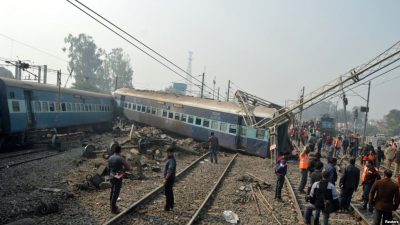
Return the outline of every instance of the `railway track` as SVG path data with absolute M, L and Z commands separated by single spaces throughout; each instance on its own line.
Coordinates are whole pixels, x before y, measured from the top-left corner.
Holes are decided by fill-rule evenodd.
M 305 194 L 298 191 L 298 187 L 300 183 L 300 175 L 298 167 L 298 161 L 289 161 L 288 164 L 287 183 L 288 183 L 287 187 L 289 188 L 291 193 L 295 196 L 295 200 L 294 205 L 298 205 L 297 213 L 303 215 L 307 206 L 308 202 L 306 202 L 305 198 Z M 330 214 L 330 223 L 339 224 L 362 224 L 366 225 L 372 224 L 372 213 L 370 216 L 368 212 L 363 210 L 359 210 L 359 205 L 354 202 L 354 196 L 351 205 L 352 213 L 339 213 L 337 212 Z M 320 160 L 326 165 L 327 163 L 325 157 Z M 321 224 L 323 217 L 321 213 L 320 219 Z M 339 187 L 337 187 L 338 192 L 340 193 Z M 309 182 L 309 180 L 306 181 Z
M 355 208 L 356 207 L 360 212 L 364 212 L 364 214 L 366 218 L 366 220 L 370 221 L 372 224 L 372 213 L 368 213 L 367 211 L 362 208 L 362 202 L 352 201 Z M 398 210 L 393 212 L 393 218 L 398 220 L 396 221 L 400 221 L 400 213 L 399 208 Z M 360 169 L 360 173 L 362 173 L 363 169 L 363 167 L 360 163 L 358 159 L 355 166 Z M 347 157 L 345 157 L 341 159 L 341 162 L 344 162 L 345 166 L 349 165 L 349 162 Z M 383 178 L 384 177 L 383 170 L 380 170 L 379 172 L 381 177 Z M 392 181 L 396 183 L 398 182 L 392 177 Z M 381 165 L 381 168 L 387 169 L 387 167 Z
M 51 157 L 59 155 L 63 153 L 64 152 L 56 152 L 49 150 L 41 149 L 37 149 L 39 150 L 31 150 L 13 154 L 10 154 L 0 157 L 0 170 L 12 167 L 31 162 Z
M 177 174 L 176 179 L 174 192 L 175 200 L 179 199 L 186 204 L 176 204 L 172 213 L 163 211 L 165 199 L 162 193 L 163 185 L 159 186 L 131 205 L 125 210 L 110 220 L 105 223 L 106 225 L 113 224 L 192 224 L 196 222 L 209 203 L 213 195 L 229 170 L 236 158 L 238 154 L 236 154 L 232 157 L 221 157 L 218 164 L 210 164 L 203 161 L 209 154 L 209 152 L 200 157 L 184 169 L 184 170 Z M 202 182 L 205 180 L 200 177 L 206 177 L 207 182 Z

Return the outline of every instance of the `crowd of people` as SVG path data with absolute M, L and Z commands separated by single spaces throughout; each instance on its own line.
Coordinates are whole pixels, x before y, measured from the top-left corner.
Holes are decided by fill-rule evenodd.
M 373 224 L 388 224 L 393 222 L 392 211 L 396 211 L 399 206 L 400 200 L 399 184 L 394 182 L 392 178 L 393 173 L 391 169 L 394 161 L 395 165 L 394 175 L 397 177 L 400 169 L 400 150 L 394 140 L 389 141 L 386 146 L 378 146 L 376 150 L 371 142 L 366 145 L 361 145 L 359 135 L 341 136 L 334 137 L 323 134 L 319 137 L 311 133 L 306 142 L 302 139 L 297 142 L 304 145 L 304 150 L 299 155 L 300 184 L 297 190 L 304 195 L 308 203 L 304 213 L 305 224 L 311 224 L 312 216 L 314 214 L 314 224 L 319 224 L 320 213 L 322 213 L 324 225 L 329 224 L 329 217 L 332 212 L 347 213 L 351 212 L 350 204 L 354 193 L 357 192 L 358 188 L 362 186 L 362 206 L 366 213 L 373 213 L 374 220 Z M 275 171 L 277 175 L 276 193 L 275 198 L 281 201 L 281 191 L 287 170 L 287 157 L 283 156 L 279 157 Z M 337 169 L 338 160 L 342 161 L 345 158 L 349 159 L 349 165 L 344 168 L 339 176 Z M 327 162 L 325 165 L 321 160 L 322 154 L 326 155 Z M 386 169 L 381 169 L 385 159 L 387 163 Z M 360 160 L 360 164 L 361 172 L 356 164 L 356 160 Z M 383 172 L 383 179 L 379 174 L 380 168 Z M 340 195 L 337 189 L 340 189 Z

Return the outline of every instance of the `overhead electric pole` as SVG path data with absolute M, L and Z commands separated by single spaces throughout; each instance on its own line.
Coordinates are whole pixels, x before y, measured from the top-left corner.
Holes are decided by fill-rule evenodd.
M 213 85 L 213 99 L 215 99 L 215 87 L 216 83 L 216 79 L 214 76 Z
M 217 93 L 217 99 L 219 102 L 219 97 L 220 89 L 218 86 Z
M 302 118 L 303 106 L 300 107 L 299 118 L 299 125 L 301 128 L 302 124 Z M 305 90 L 305 87 L 303 86 L 300 96 L 300 104 L 303 103 Z
M 201 96 L 199 97 L 203 98 L 204 85 L 204 81 L 205 73 L 202 74 L 202 79 L 201 92 Z
M 363 132 L 363 143 L 367 142 L 366 141 L 366 131 L 368 118 L 369 106 L 370 91 L 371 81 L 368 82 L 368 86 L 367 103 L 365 113 L 364 129 Z
M 230 80 L 228 80 L 228 84 L 227 97 L 227 102 L 229 102 L 230 86 Z

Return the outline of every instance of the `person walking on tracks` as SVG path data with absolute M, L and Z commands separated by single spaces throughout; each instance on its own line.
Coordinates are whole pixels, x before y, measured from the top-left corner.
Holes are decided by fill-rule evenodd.
M 323 217 L 323 225 L 329 225 L 329 215 L 337 210 L 339 206 L 338 199 L 338 195 L 335 186 L 329 181 L 330 177 L 328 172 L 324 171 L 322 173 L 322 180 L 313 184 L 310 193 L 310 201 L 315 208 L 314 224 L 319 224 L 319 218 L 322 211 Z M 305 216 L 305 223 L 310 225 L 311 219 L 311 213 L 307 213 Z
M 111 212 L 115 214 L 119 213 L 118 207 L 116 205 L 117 200 L 119 196 L 122 185 L 122 182 L 124 174 L 123 171 L 126 170 L 131 170 L 131 167 L 121 155 L 121 148 L 119 145 L 115 147 L 114 153 L 108 160 L 109 169 L 110 173 L 111 181 L 110 179 L 111 185 L 110 199 L 111 207 Z
M 363 194 L 363 209 L 366 210 L 368 209 L 371 212 L 373 212 L 373 206 L 370 204 L 368 204 L 369 197 L 368 197 L 373 184 L 374 184 L 375 181 L 380 179 L 380 177 L 379 173 L 375 167 L 374 167 L 372 162 L 371 161 L 367 161 L 365 166 L 364 167 L 362 176 Z
M 329 174 L 330 178 L 330 182 L 335 185 L 337 180 L 337 169 L 336 171 L 337 159 L 335 158 L 331 158 L 333 159 L 329 159 L 328 162 L 327 167 L 326 165 L 326 170 Z
M 373 225 L 396 223 L 392 217 L 392 211 L 396 211 L 399 206 L 400 202 L 400 196 L 399 189 L 396 183 L 391 180 L 392 174 L 392 170 L 384 170 L 384 178 L 380 180 L 375 182 L 373 186 L 369 195 L 369 203 L 375 207 Z
M 336 159 L 339 155 L 341 151 L 342 145 L 342 138 L 343 137 L 339 136 L 335 139 L 334 144 L 335 153 L 334 151 L 334 153 Z
M 355 162 L 356 162 L 355 158 L 350 158 L 350 165 L 347 166 L 344 170 L 339 182 L 339 187 L 341 188 L 340 201 L 341 210 L 344 211 L 349 211 L 349 209 L 353 193 L 356 191 L 359 184 L 360 178 L 360 170 L 355 166 Z
M 305 187 L 307 183 L 308 170 L 309 162 L 309 151 L 307 147 L 300 155 L 299 170 L 300 168 L 301 176 L 301 181 L 299 186 L 298 189 L 301 193 L 305 193 L 304 190 Z
M 282 188 L 284 184 L 285 178 L 287 171 L 287 164 L 285 159 L 281 159 L 277 164 L 275 169 L 275 173 L 277 176 L 276 188 L 275 193 L 275 199 L 280 200 L 282 200 L 281 195 Z
M 380 166 L 383 160 L 384 161 L 385 159 L 385 155 L 383 150 L 382 150 L 381 146 L 378 146 L 377 149 L 377 167 L 379 171 L 380 167 Z
M 218 139 L 214 134 L 214 132 L 211 132 L 211 134 L 208 140 L 208 141 L 210 145 L 209 145 L 211 161 L 213 164 L 214 160 L 216 164 L 218 163 L 217 158 L 217 152 L 219 145 Z
M 400 149 L 397 149 L 395 155 L 395 171 L 394 175 L 397 176 L 399 175 L 400 163 Z
M 163 172 L 164 182 L 164 191 L 166 198 L 166 204 L 164 209 L 165 211 L 169 211 L 174 208 L 174 203 L 173 186 L 175 181 L 176 169 L 176 161 L 172 148 L 168 148 L 167 151 L 165 167 Z

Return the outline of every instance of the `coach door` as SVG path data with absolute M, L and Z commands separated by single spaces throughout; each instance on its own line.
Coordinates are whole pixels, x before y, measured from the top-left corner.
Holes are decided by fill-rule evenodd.
M 26 90 L 24 90 L 24 94 L 26 107 L 27 119 L 28 128 L 30 128 L 34 127 L 34 116 L 33 114 L 31 101 L 32 99 L 32 91 Z

